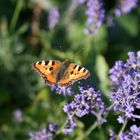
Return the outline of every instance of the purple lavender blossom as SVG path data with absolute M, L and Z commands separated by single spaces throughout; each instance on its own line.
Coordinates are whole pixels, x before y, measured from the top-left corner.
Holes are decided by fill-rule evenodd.
M 51 90 L 54 91 L 55 89 L 56 93 L 61 94 L 65 95 L 63 96 L 68 95 L 72 95 L 76 93 L 72 90 L 72 85 L 73 87 L 72 83 L 71 85 L 64 87 L 66 86 L 57 86 L 53 85 L 51 86 Z
M 109 73 L 110 75 L 111 84 L 113 87 L 114 88 L 115 88 L 121 85 L 121 82 L 124 78 L 123 77 L 126 71 L 126 67 L 125 67 L 123 62 L 121 61 L 116 61 L 114 67 L 110 69 Z
M 120 139 L 121 140 L 140 140 L 140 127 L 138 127 L 135 125 L 134 125 L 130 127 L 130 131 L 128 132 L 121 133 L 120 137 L 119 135 Z
M 15 122 L 19 122 L 19 123 L 23 121 L 23 115 L 21 110 L 20 109 L 16 109 L 13 113 L 13 119 Z
M 77 125 L 76 121 L 70 118 L 71 119 L 66 120 L 68 121 L 67 124 L 63 129 L 63 133 L 66 134 L 71 134 L 72 133 L 74 129 Z
M 131 10 L 137 7 L 138 0 L 119 0 L 117 7 L 114 11 L 115 15 L 118 16 L 123 15 L 121 14 L 126 14 L 130 12 L 131 12 Z
M 115 132 L 111 129 L 109 129 L 109 140 L 116 140 L 116 136 Z
M 105 14 L 105 12 L 102 5 L 102 1 L 100 0 L 72 0 L 69 10 L 69 11 L 73 12 L 78 6 L 78 5 L 82 5 L 86 4 L 86 9 L 85 13 L 87 16 L 86 24 L 86 28 L 84 29 L 84 33 L 87 34 L 97 34 L 101 25 L 102 25 L 104 20 Z
M 140 65 L 139 58 L 140 60 L 139 56 L 140 58 L 140 51 L 138 51 L 137 54 L 138 57 L 135 57 L 135 53 L 133 52 L 129 52 L 128 54 L 129 58 L 126 63 L 125 63 L 121 61 L 116 61 L 114 66 L 112 66 L 114 67 L 110 69 L 109 73 L 112 87 L 115 89 L 119 86 L 123 85 L 122 84 L 122 80 L 123 82 L 125 78 L 125 75 L 131 72 L 131 71 L 139 69 Z
M 58 23 L 60 18 L 60 16 L 59 12 L 58 7 L 52 7 L 54 8 L 50 9 L 49 13 L 48 18 L 49 29 L 52 30 L 53 30 Z
M 53 133 L 54 133 L 58 130 L 58 126 L 54 124 L 49 124 L 48 126 L 48 130 Z
M 42 129 L 38 132 L 34 133 L 30 132 L 29 135 L 32 140 L 48 140 L 53 137 L 53 134 L 49 132 L 44 128 L 45 129 Z
M 140 115 L 136 114 L 135 112 L 136 108 L 138 111 L 140 108 L 140 69 L 140 51 L 138 51 L 136 57 L 134 52 L 129 52 L 128 54 L 129 58 L 127 59 L 126 63 L 121 63 L 121 65 L 117 65 L 117 68 L 116 65 L 112 68 L 110 77 L 112 77 L 114 78 L 111 78 L 111 82 L 113 82 L 115 81 L 118 86 L 116 87 L 115 85 L 114 90 L 114 91 L 109 94 L 109 96 L 113 104 L 114 111 L 117 111 L 122 112 L 121 118 L 119 115 L 118 121 L 121 123 L 127 118 L 133 119 L 138 118 L 140 119 Z M 117 73 L 118 70 L 118 75 Z M 120 66 L 120 68 L 118 67 Z
M 30 132 L 29 135 L 32 140 L 48 140 L 52 138 L 55 133 L 58 129 L 57 125 L 51 124 L 49 124 L 48 129 L 48 130 L 45 128 L 44 128 L 39 131 L 34 133 Z
M 93 34 L 96 34 L 99 30 L 100 26 L 102 25 L 104 18 L 105 15 L 104 14 L 105 12 L 103 8 L 102 3 L 100 0 L 88 0 L 87 3 L 86 15 L 88 16 L 86 23 L 87 25 L 86 29 L 84 30 L 85 34 L 91 34 L 89 33 Z
M 118 122 L 123 124 L 125 121 L 126 117 L 124 116 L 119 116 L 117 120 L 118 120 Z
M 96 90 L 92 87 L 87 88 L 89 89 L 85 89 L 82 87 L 79 88 L 80 94 L 78 94 L 74 96 L 74 100 L 70 103 L 65 105 L 63 109 L 64 111 L 65 112 L 66 112 L 69 117 L 73 115 L 73 112 L 76 116 L 80 117 L 84 117 L 83 116 L 88 114 L 90 113 L 96 116 L 98 121 L 103 122 L 104 122 L 101 116 L 105 113 L 105 106 L 101 98 L 101 94 L 100 91 L 94 91 Z

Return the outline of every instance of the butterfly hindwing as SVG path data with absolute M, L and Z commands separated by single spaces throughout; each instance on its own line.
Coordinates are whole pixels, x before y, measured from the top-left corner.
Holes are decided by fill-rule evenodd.
M 63 76 L 61 80 L 59 81 L 59 85 L 64 86 L 69 85 L 69 84 L 81 79 L 86 79 L 89 75 L 90 77 L 90 75 L 89 71 L 85 68 L 79 65 L 71 63 L 68 68 L 66 72 Z
M 60 62 L 59 61 L 51 60 L 49 61 L 38 61 L 35 63 L 33 63 L 33 68 L 37 69 L 40 73 L 43 78 L 44 78 L 46 83 L 49 84 L 56 84 L 56 80 L 55 73 L 60 66 Z

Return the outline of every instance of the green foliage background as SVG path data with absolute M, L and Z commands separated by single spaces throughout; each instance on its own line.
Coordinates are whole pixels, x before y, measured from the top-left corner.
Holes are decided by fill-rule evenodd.
M 118 59 L 126 60 L 128 51 L 136 51 L 140 49 L 140 8 L 135 9 L 130 14 L 115 18 L 112 26 L 108 26 L 107 22 L 101 27 L 100 32 L 96 35 L 84 35 L 83 30 L 85 26 L 85 22 L 86 18 L 85 13 L 85 7 L 80 6 L 72 13 L 67 12 L 71 1 L 55 0 L 51 1 L 39 0 L 5 0 L 0 2 L 0 140 L 22 140 L 29 139 L 28 132 L 33 131 L 37 131 L 41 128 L 47 127 L 48 123 L 55 123 L 61 126 L 65 120 L 66 116 L 62 109 L 64 104 L 70 101 L 70 97 L 59 95 L 52 92 L 49 87 L 45 85 L 42 78 L 32 70 L 31 65 L 34 62 L 38 60 L 58 60 L 62 61 L 68 59 L 72 62 L 81 64 L 87 68 L 91 73 L 89 80 L 93 82 L 96 86 L 96 87 L 102 91 L 105 100 L 108 105 L 110 104 L 106 95 L 110 91 L 109 82 L 108 71 Z M 87 137 L 85 135 L 86 130 L 93 124 L 94 120 L 93 116 L 87 116 L 81 119 L 77 118 L 78 122 L 78 126 L 72 135 L 60 135 L 55 139 L 72 140 L 89 140 L 93 139 L 108 140 L 108 128 L 110 127 L 117 131 L 118 131 L 121 126 L 117 124 L 116 115 L 110 114 L 108 118 L 108 123 L 105 124 L 97 129 Z M 48 10 L 54 6 L 59 6 L 61 16 L 59 23 L 53 31 L 49 30 L 47 22 Z M 17 109 L 21 109 L 23 112 L 23 121 L 20 123 L 13 121 L 13 112 Z M 34 11 L 40 8 L 42 9 L 37 20 L 34 18 L 37 16 Z M 107 10 L 111 12 L 110 3 L 111 2 L 105 1 Z M 33 21 L 40 25 L 36 29 L 32 29 Z

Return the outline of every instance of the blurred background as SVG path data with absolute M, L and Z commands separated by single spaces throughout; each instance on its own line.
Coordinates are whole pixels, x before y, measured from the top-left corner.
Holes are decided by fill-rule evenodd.
M 22 140 L 29 139 L 28 133 L 32 131 L 37 131 L 41 128 L 45 128 L 50 123 L 55 123 L 61 126 L 66 118 L 66 115 L 63 111 L 63 105 L 69 101 L 71 97 L 56 94 L 55 92 L 51 91 L 49 87 L 45 85 L 41 76 L 32 70 L 31 64 L 39 60 L 58 60 L 63 61 L 68 58 L 71 62 L 80 64 L 85 67 L 91 72 L 91 76 L 88 80 L 94 84 L 97 88 L 101 90 L 105 98 L 106 103 L 109 104 L 108 100 L 106 96 L 109 90 L 109 82 L 108 71 L 114 64 L 116 60 L 126 60 L 128 51 L 138 51 L 140 48 L 140 7 L 135 8 L 128 14 L 124 14 L 120 16 L 116 16 L 112 13 L 116 4 L 116 1 L 105 0 L 103 6 L 105 9 L 105 18 L 97 33 L 85 33 L 87 15 L 85 14 L 86 8 L 86 4 L 77 4 L 76 1 L 70 0 L 66 1 L 62 0 L 2 0 L 0 2 L 0 140 Z M 58 136 L 56 139 L 73 140 L 73 139 L 80 140 L 97 138 L 96 139 L 104 140 L 108 139 L 108 127 L 113 127 L 117 125 L 116 116 L 109 115 L 110 125 L 105 124 L 104 128 L 99 128 L 87 138 L 84 137 L 85 130 L 94 122 L 94 118 L 91 116 L 83 117 L 82 119 L 78 119 L 78 125 L 73 134 L 65 136 L 63 135 Z

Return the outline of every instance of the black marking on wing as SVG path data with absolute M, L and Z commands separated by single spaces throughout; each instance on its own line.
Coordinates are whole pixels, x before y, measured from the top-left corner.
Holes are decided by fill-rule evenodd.
M 78 68 L 78 70 L 79 72 L 82 68 L 80 65 Z
M 86 72 L 86 69 L 84 68 L 83 72 Z
M 41 62 L 40 60 L 38 63 L 39 65 L 43 63 Z
M 45 75 L 42 75 L 43 78 L 46 84 L 47 83 L 49 85 L 55 85 L 55 84 L 49 81 Z
M 74 69 L 78 66 L 76 64 L 73 69 Z
M 49 61 L 45 61 L 45 65 L 48 65 Z
M 72 75 L 74 72 L 72 70 L 70 74 Z
M 53 67 L 50 67 L 49 70 L 52 71 L 53 69 Z
M 56 64 L 54 63 L 56 62 L 52 61 L 52 65 Z

